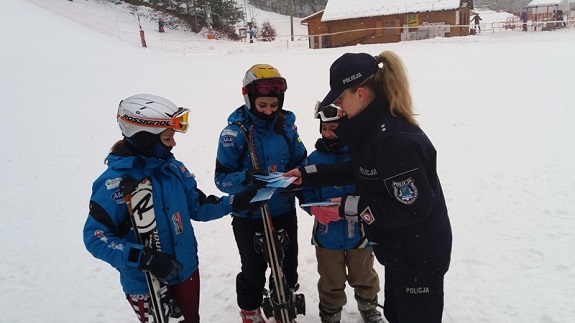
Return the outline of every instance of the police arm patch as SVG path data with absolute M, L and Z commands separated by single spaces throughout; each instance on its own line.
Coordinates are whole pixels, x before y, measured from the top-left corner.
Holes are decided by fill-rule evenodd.
M 373 223 L 375 220 L 375 219 L 371 210 L 370 207 L 365 208 L 360 214 L 361 219 L 366 223 L 369 224 Z
M 410 177 L 402 181 L 392 181 L 392 185 L 395 198 L 400 202 L 406 205 L 410 205 L 414 203 L 418 196 L 418 190 L 412 177 Z

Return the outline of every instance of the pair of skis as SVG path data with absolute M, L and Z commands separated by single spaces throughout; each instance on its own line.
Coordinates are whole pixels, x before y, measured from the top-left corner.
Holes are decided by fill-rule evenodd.
M 298 286 L 291 288 L 288 287 L 283 272 L 282 264 L 284 253 L 289 244 L 289 238 L 286 232 L 281 229 L 276 232 L 274 229 L 272 220 L 267 203 L 264 203 L 261 210 L 264 231 L 262 236 L 257 234 L 254 240 L 256 245 L 256 249 L 262 252 L 271 270 L 271 291 L 264 290 L 264 300 L 262 305 L 262 309 L 266 317 L 274 317 L 276 322 L 287 323 L 294 323 L 297 315 L 300 314 L 305 315 L 305 299 L 303 294 L 296 294 Z M 239 125 L 247 137 L 253 169 L 259 169 L 255 146 L 253 138 L 254 126 L 251 126 L 248 134 L 244 125 Z
M 161 253 L 161 245 L 158 234 L 154 209 L 152 185 L 151 179 L 145 178 L 138 182 L 132 178 L 124 178 L 120 183 L 120 188 L 127 206 L 132 224 L 135 231 L 138 243 L 155 250 Z M 153 316 L 153 323 L 168 323 L 170 317 L 181 317 L 181 311 L 169 294 L 168 285 L 162 282 L 149 272 L 145 272 L 146 280 L 149 288 L 150 296 L 151 312 L 147 316 Z

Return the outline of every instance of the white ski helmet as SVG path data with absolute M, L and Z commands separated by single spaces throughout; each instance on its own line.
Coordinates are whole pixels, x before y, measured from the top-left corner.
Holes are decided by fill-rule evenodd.
M 124 136 L 131 137 L 137 133 L 144 131 L 154 134 L 158 134 L 169 128 L 186 133 L 188 126 L 188 117 L 189 109 L 176 106 L 174 103 L 162 97 L 149 94 L 138 94 L 127 98 L 121 101 L 118 108 L 117 119 L 120 128 Z
M 278 97 L 278 105 L 280 109 L 283 107 L 284 97 L 284 93 L 287 89 L 287 83 L 276 68 L 267 64 L 256 64 L 247 71 L 243 80 L 242 94 L 243 94 L 246 106 L 251 110 L 255 98 L 260 97 Z

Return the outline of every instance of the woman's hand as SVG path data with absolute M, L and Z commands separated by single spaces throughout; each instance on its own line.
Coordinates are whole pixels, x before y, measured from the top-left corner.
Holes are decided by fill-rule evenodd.
M 300 170 L 296 168 L 297 169 L 293 169 L 283 174 L 283 176 L 290 177 L 297 177 L 297 178 L 293 183 L 293 184 L 300 185 L 302 184 L 301 172 Z

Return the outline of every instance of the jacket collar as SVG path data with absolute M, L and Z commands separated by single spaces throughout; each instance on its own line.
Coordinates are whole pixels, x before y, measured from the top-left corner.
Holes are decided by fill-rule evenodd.
M 382 96 L 380 96 L 373 101 L 368 107 L 353 118 L 341 120 L 339 125 L 334 131 L 342 141 L 345 144 L 352 150 L 355 148 L 360 147 L 370 134 L 372 134 L 377 124 L 381 122 L 382 117 L 390 115 L 389 104 L 386 98 Z
M 321 151 L 319 152 L 340 156 L 345 155 L 349 153 L 349 151 L 348 147 L 343 144 L 343 142 L 339 142 L 339 144 L 335 147 L 329 147 L 326 142 L 324 138 L 322 137 L 317 140 L 315 146 L 316 150 Z
M 274 125 L 277 119 L 277 115 L 272 121 L 268 122 L 257 117 L 250 111 L 245 104 L 237 109 L 232 113 L 228 119 L 228 123 L 232 124 L 238 121 L 246 125 L 247 129 L 252 125 L 259 130 L 273 130 Z
M 122 156 L 111 154 L 109 154 L 107 159 L 109 167 L 117 170 L 126 169 L 131 169 L 135 168 L 144 169 L 150 171 L 156 169 L 162 168 L 168 166 L 172 160 L 174 160 L 173 155 L 166 159 L 160 159 L 153 157 L 149 157 L 138 155 L 126 156 Z

